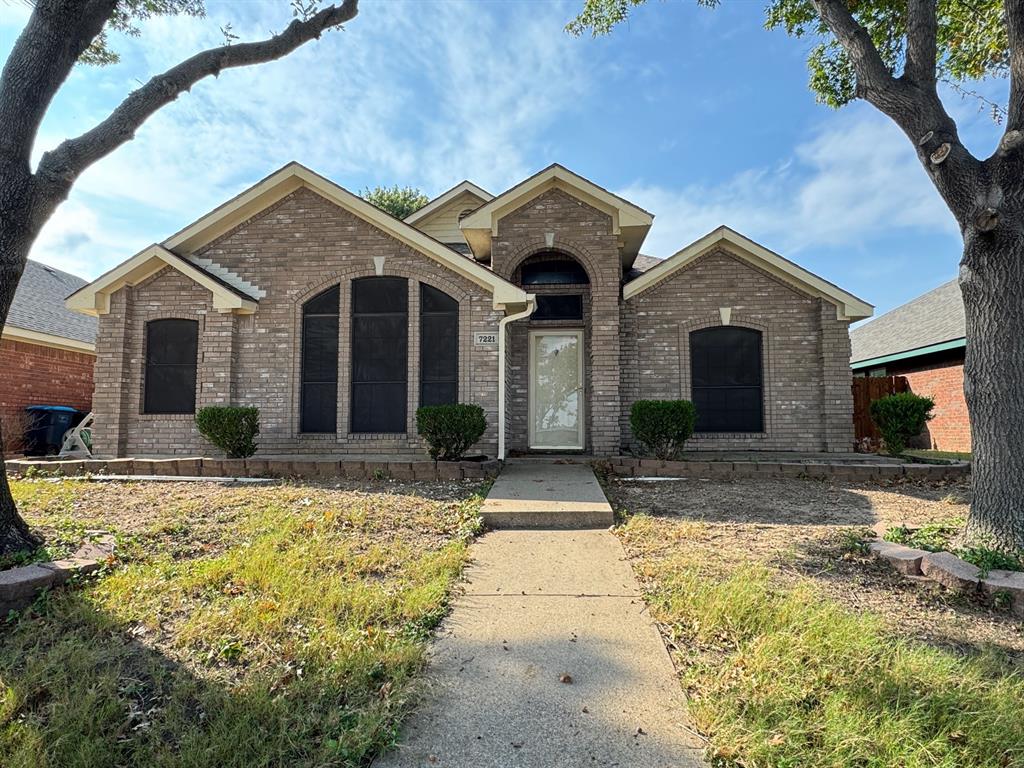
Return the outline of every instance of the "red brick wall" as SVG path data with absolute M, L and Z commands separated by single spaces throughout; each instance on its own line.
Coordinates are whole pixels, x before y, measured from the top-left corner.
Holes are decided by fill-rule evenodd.
M 94 355 L 55 349 L 39 345 L 4 339 L 0 343 L 0 418 L 2 422 L 5 453 L 10 454 L 20 452 L 24 408 L 29 405 L 66 405 L 87 412 L 92 408 Z
M 963 350 L 956 357 L 905 367 L 894 365 L 887 366 L 887 374 L 905 376 L 913 393 L 933 398 L 935 402 L 933 413 L 934 417 L 928 424 L 920 440 L 930 448 L 947 451 L 971 451 L 971 434 L 963 388 Z

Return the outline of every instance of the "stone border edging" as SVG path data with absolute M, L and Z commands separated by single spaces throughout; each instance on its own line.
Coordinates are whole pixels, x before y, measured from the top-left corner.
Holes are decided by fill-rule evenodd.
M 32 564 L 11 569 L 0 571 L 0 618 L 5 617 L 11 611 L 18 611 L 30 606 L 44 590 L 62 585 L 75 576 L 93 573 L 99 569 L 102 562 L 112 556 L 114 551 L 114 535 L 104 533 L 96 538 L 95 543 L 89 542 L 83 545 L 69 558 Z
M 446 462 L 410 461 L 268 459 L 255 457 L 247 459 L 179 458 L 157 459 L 123 459 L 47 460 L 14 459 L 5 461 L 6 470 L 13 475 L 23 475 L 32 470 L 45 474 L 69 476 L 88 475 L 149 475 L 191 477 L 215 477 L 340 478 L 360 480 L 382 479 L 421 480 L 494 479 L 500 470 L 501 464 L 498 460 Z
M 655 459 L 628 457 L 612 457 L 607 461 L 615 474 L 625 476 L 643 476 L 724 479 L 775 478 L 804 478 L 849 481 L 870 481 L 907 479 L 936 481 L 966 479 L 970 473 L 970 464 L 966 462 L 951 464 L 924 464 L 908 463 L 898 464 L 835 462 L 733 461 L 666 461 Z
M 1009 596 L 1011 608 L 1014 614 L 1024 617 L 1024 572 L 1010 571 L 993 569 L 983 578 L 979 568 L 949 552 L 929 552 L 886 541 L 873 541 L 867 549 L 875 557 L 886 562 L 903 575 L 922 578 L 935 582 L 956 593 L 982 595 L 992 598 L 1001 591 Z

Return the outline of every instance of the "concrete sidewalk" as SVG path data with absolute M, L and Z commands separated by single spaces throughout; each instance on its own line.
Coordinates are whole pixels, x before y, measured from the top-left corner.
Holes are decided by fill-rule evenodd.
M 617 766 L 639 768 L 695 768 L 701 765 L 699 739 L 685 727 L 685 702 L 669 656 L 640 596 L 639 588 L 617 539 L 608 530 L 504 530 L 488 533 L 474 545 L 466 586 L 432 646 L 423 703 L 405 725 L 399 747 L 373 764 L 379 768 L 538 768 L 590 766 Z
M 495 481 L 481 509 L 481 515 L 488 528 L 606 528 L 614 522 L 613 511 L 591 469 L 587 464 L 551 463 L 510 460 Z

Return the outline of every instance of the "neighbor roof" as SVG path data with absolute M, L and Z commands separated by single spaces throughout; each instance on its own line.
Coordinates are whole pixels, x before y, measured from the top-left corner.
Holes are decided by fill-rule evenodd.
M 64 301 L 66 297 L 87 283 L 85 279 L 29 259 L 17 288 L 4 331 L 4 336 L 27 341 L 46 341 L 41 338 L 32 339 L 31 335 L 19 334 L 18 330 L 71 341 L 67 346 L 78 349 L 93 349 L 97 330 L 97 319 L 82 315 L 65 308 Z
M 852 363 L 854 367 L 894 355 L 909 356 L 903 353 L 925 354 L 954 347 L 949 345 L 962 346 L 966 335 L 966 326 L 962 297 L 958 282 L 954 279 L 910 301 L 851 331 Z

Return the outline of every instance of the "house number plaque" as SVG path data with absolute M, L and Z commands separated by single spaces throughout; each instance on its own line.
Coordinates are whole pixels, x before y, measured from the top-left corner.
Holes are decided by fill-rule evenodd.
M 497 344 L 498 338 L 496 333 L 477 333 L 475 336 L 475 344 L 478 346 L 488 346 Z

